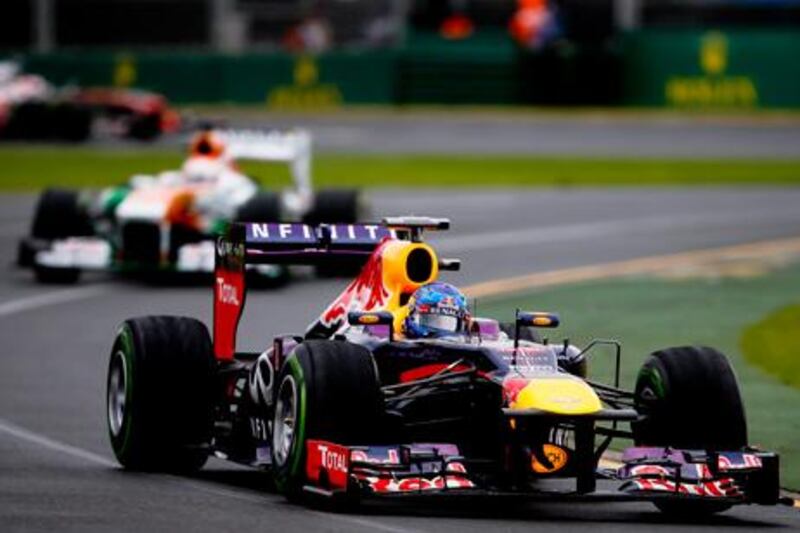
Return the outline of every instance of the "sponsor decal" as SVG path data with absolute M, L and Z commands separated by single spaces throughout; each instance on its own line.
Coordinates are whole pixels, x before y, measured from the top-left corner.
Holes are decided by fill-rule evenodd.
M 270 428 L 270 423 L 267 421 L 259 417 L 250 417 L 251 434 L 254 439 L 263 442 L 269 442 Z
M 311 482 L 325 486 L 331 489 L 346 489 L 347 487 L 350 458 L 350 449 L 344 446 L 322 441 L 308 440 L 307 445 L 307 452 L 306 475 Z
M 227 283 L 223 277 L 217 277 L 216 281 L 217 285 L 217 293 L 218 301 L 223 304 L 238 306 L 240 305 L 240 300 L 237 287 L 231 284 Z
M 270 108 L 284 108 L 297 109 L 301 108 L 312 109 L 340 107 L 343 97 L 340 88 L 335 84 L 319 82 L 320 75 L 319 66 L 315 58 L 311 56 L 299 56 L 296 61 L 293 72 L 293 85 L 280 85 L 270 90 L 267 95 L 267 102 Z
M 549 467 L 543 464 L 533 455 L 531 455 L 531 467 L 534 472 L 541 474 L 547 474 L 556 472 L 564 468 L 568 462 L 568 453 L 565 449 L 553 444 L 547 443 L 543 445 L 543 450 L 544 454 L 552 466 Z
M 312 244 L 317 242 L 314 230 L 311 226 L 304 224 L 280 223 L 252 223 L 247 225 L 246 238 L 248 242 L 278 242 L 282 241 L 291 242 L 303 242 Z
M 369 325 L 373 324 L 377 324 L 380 320 L 380 319 L 381 318 L 376 315 L 363 315 L 359 317 L 358 318 L 358 322 L 361 324 Z
M 274 370 L 270 352 L 263 352 L 258 358 L 256 362 L 251 369 L 248 382 L 250 397 L 254 404 L 268 408 L 272 403 L 272 396 L 274 376 Z
M 346 452 L 336 449 L 332 449 L 327 445 L 319 444 L 318 448 L 321 458 L 320 462 L 322 467 L 330 471 L 347 472 L 347 465 Z
M 246 240 L 253 243 L 266 242 L 278 243 L 282 242 L 314 245 L 319 243 L 320 238 L 315 227 L 309 225 L 297 223 L 248 223 L 246 229 Z M 372 224 L 326 224 L 327 233 L 330 237 L 331 242 L 339 244 L 372 244 L 377 243 L 384 238 L 393 236 L 392 232 L 383 226 Z
M 240 259 L 244 258 L 244 243 L 234 243 L 231 241 L 224 238 L 219 238 L 217 241 L 217 254 L 222 257 L 232 258 L 236 258 Z
M 671 105 L 684 107 L 689 106 L 708 106 L 753 107 L 758 106 L 759 94 L 756 82 L 750 75 L 728 75 L 729 65 L 729 40 L 724 34 L 717 32 L 709 32 L 701 39 L 698 56 L 701 75 L 691 76 L 676 76 L 669 78 L 664 89 L 666 100 Z

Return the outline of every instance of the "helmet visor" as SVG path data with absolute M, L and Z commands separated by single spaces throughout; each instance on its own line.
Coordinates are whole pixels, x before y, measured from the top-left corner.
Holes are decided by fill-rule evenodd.
M 427 313 L 429 314 L 420 314 L 419 319 L 419 323 L 421 326 L 440 331 L 454 333 L 458 331 L 459 319 L 454 316 L 441 315 Z

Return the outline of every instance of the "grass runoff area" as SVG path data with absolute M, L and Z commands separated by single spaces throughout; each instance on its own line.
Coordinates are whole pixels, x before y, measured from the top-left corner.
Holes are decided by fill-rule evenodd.
M 800 184 L 800 158 L 787 160 L 616 158 L 480 155 L 355 155 L 322 153 L 314 157 L 314 179 L 317 186 L 412 187 L 471 186 L 563 186 L 730 185 Z M 133 174 L 147 174 L 180 167 L 183 155 L 180 151 L 146 147 L 98 148 L 78 146 L 46 146 L 9 145 L 0 147 L 0 191 L 30 191 L 50 186 L 71 187 L 97 187 L 124 182 Z M 286 185 L 290 180 L 286 164 L 244 163 L 243 169 L 269 187 Z
M 737 375 L 744 399 L 751 443 L 781 453 L 782 486 L 796 490 L 800 489 L 800 293 L 800 265 L 796 264 L 760 276 L 674 279 L 648 277 L 592 282 L 552 288 L 510 297 L 484 298 L 477 303 L 480 315 L 513 321 L 514 308 L 560 312 L 562 321 L 561 329 L 541 331 L 555 343 L 566 337 L 580 347 L 594 338 L 617 338 L 623 345 L 621 383 L 623 388 L 632 389 L 639 369 L 646 356 L 657 349 L 685 345 L 705 345 L 717 348 L 729 357 Z M 607 383 L 613 383 L 613 351 L 599 351 L 589 364 L 590 378 Z

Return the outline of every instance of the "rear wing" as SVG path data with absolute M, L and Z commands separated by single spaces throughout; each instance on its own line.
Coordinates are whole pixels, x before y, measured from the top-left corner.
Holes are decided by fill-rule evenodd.
M 379 245 L 388 240 L 419 240 L 423 229 L 447 229 L 450 223 L 446 220 L 417 217 L 391 218 L 380 224 L 329 224 L 311 225 L 299 223 L 233 223 L 227 232 L 218 238 L 215 249 L 214 315 L 214 350 L 218 360 L 230 360 L 234 357 L 236 333 L 244 306 L 246 294 L 246 264 L 283 264 L 308 265 L 335 264 L 342 261 L 367 261 Z M 447 269 L 458 269 L 457 262 L 449 261 L 441 267 Z
M 307 130 L 298 129 L 285 131 L 274 130 L 270 131 L 244 130 L 214 130 L 214 134 L 218 136 L 225 143 L 227 154 L 236 160 L 248 160 L 268 162 L 288 162 L 295 188 L 302 194 L 311 194 L 312 190 L 311 176 L 312 140 L 311 134 Z
M 246 293 L 246 264 L 320 264 L 337 258 L 348 257 L 354 259 L 362 256 L 365 261 L 381 241 L 395 237 L 393 231 L 381 224 L 336 224 L 315 226 L 299 223 L 243 223 L 231 225 L 226 235 L 218 237 L 215 249 L 214 320 L 214 353 L 219 360 L 231 360 L 235 352 L 236 331 L 244 308 Z

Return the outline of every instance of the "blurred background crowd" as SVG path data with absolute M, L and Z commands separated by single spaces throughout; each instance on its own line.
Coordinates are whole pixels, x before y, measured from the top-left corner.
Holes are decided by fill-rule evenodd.
M 600 105 L 751 107 L 792 107 L 800 105 L 800 0 L 5 0 L 0 21 L 0 57 L 20 59 L 29 71 L 40 73 L 55 82 L 147 87 L 179 102 L 267 102 L 276 107 L 315 107 L 344 104 L 464 103 L 469 104 Z

